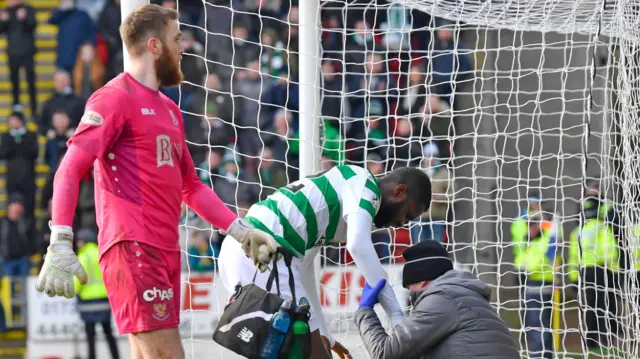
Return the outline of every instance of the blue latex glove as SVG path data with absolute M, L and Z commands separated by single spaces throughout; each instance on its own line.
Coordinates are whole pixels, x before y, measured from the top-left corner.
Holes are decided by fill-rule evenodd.
M 368 307 L 373 308 L 378 301 L 378 297 L 377 299 L 379 293 L 386 284 L 386 280 L 384 278 L 374 286 L 376 287 L 370 287 L 368 283 L 365 283 L 362 294 L 359 307 L 360 308 Z

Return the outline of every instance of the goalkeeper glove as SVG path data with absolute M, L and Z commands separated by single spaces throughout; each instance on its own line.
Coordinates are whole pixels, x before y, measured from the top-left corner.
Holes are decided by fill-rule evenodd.
M 41 292 L 45 292 L 49 297 L 59 296 L 63 296 L 70 299 L 75 296 L 74 275 L 77 276 L 81 284 L 86 284 L 88 279 L 86 272 L 73 251 L 73 233 L 71 228 L 67 226 L 51 226 L 50 244 L 45 255 L 43 265 L 38 277 L 36 285 L 36 289 Z
M 225 232 L 242 244 L 242 248 L 247 256 L 251 259 L 261 272 L 267 271 L 268 264 L 276 253 L 278 245 L 274 238 L 266 232 L 256 229 L 243 219 L 237 218 Z

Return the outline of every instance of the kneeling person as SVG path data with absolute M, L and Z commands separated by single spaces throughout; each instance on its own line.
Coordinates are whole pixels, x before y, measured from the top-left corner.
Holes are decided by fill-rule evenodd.
M 379 290 L 386 283 L 380 282 L 372 289 L 367 283 L 363 292 L 359 309 L 356 313 L 355 321 L 368 353 L 373 359 L 434 358 L 463 359 L 471 358 L 520 359 L 516 343 L 507 326 L 499 317 L 490 304 L 491 289 L 472 273 L 455 270 L 446 250 L 441 244 L 433 240 L 426 240 L 408 248 L 403 254 L 406 261 L 403 271 L 403 286 L 419 294 L 411 297 L 413 308 L 409 316 L 388 335 L 382 326 L 373 308 L 377 300 Z
M 256 228 L 271 234 L 276 241 L 275 246 L 281 246 L 293 251 L 292 270 L 297 298 L 307 297 L 311 307 L 310 328 L 312 332 L 312 358 L 326 358 L 330 349 L 341 355 L 348 355 L 348 351 L 339 343 L 334 341 L 325 323 L 315 282 L 314 259 L 324 244 L 336 241 L 346 241 L 347 248 L 366 280 L 375 283 L 385 279 L 385 274 L 379 261 L 371 259 L 378 258 L 371 239 L 371 232 L 374 222 L 377 227 L 400 226 L 419 216 L 429 208 L 431 200 L 431 182 L 423 171 L 413 168 L 401 168 L 393 171 L 379 180 L 366 170 L 356 166 L 338 166 L 300 180 L 280 189 L 265 200 L 253 205 L 244 219 Z M 238 241 L 228 238 L 222 244 L 219 262 L 220 275 L 226 288 L 232 292 L 237 284 L 246 285 L 252 282 L 257 264 L 249 259 Z M 404 316 L 390 284 L 380 289 L 380 302 L 394 324 L 400 323 Z M 278 261 L 278 270 L 281 293 L 286 299 L 292 299 L 288 283 L 289 275 L 283 261 Z M 265 289 L 269 271 L 257 274 L 255 284 Z

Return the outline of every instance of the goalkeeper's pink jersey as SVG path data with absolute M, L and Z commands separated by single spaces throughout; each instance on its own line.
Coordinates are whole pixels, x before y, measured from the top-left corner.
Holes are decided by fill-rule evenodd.
M 220 212 L 215 194 L 200 182 L 185 142 L 183 121 L 179 108 L 166 96 L 141 84 L 125 72 L 94 93 L 88 100 L 83 118 L 77 131 L 67 144 L 76 146 L 97 157 L 94 165 L 96 217 L 99 228 L 99 243 L 101 255 L 114 244 L 123 240 L 142 242 L 166 250 L 180 250 L 178 230 L 182 200 L 188 203 L 198 201 L 197 197 L 206 198 L 212 208 L 203 205 L 194 207 L 203 217 L 224 230 L 236 216 L 232 212 L 224 217 L 222 213 L 213 214 L 214 209 Z

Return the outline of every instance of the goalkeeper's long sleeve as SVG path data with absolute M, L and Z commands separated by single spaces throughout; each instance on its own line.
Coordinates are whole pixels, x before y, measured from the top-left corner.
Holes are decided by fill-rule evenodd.
M 182 195 L 183 201 L 201 217 L 208 222 L 219 229 L 226 231 L 237 218 L 237 215 L 227 207 L 212 189 L 202 183 L 195 171 L 195 167 L 187 146 L 186 142 L 183 143 L 182 176 L 183 180 Z
M 54 187 L 52 201 L 52 225 L 57 226 L 65 226 L 72 227 L 75 212 L 78 201 L 79 193 L 79 185 L 82 178 L 91 168 L 96 158 L 96 156 L 77 146 L 71 144 L 62 160 L 54 178 Z
M 347 236 L 346 245 L 348 250 L 365 279 L 373 287 L 380 281 L 387 278 L 379 260 L 371 260 L 378 257 L 371 239 L 372 218 L 368 213 L 362 212 L 355 212 L 346 216 L 347 230 Z M 387 279 L 387 283 L 378 296 L 378 300 L 391 320 L 393 326 L 401 323 L 404 318 L 402 311 L 391 286 Z

